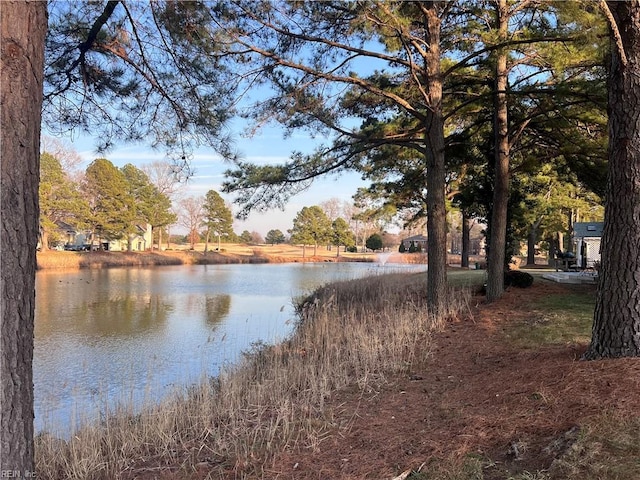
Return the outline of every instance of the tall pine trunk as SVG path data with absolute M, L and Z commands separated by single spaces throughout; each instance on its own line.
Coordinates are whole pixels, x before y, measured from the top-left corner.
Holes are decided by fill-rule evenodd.
M 591 343 L 585 355 L 587 359 L 611 357 L 640 356 L 640 180 L 640 81 L 640 2 L 635 0 L 627 2 L 609 2 L 614 40 L 609 68 L 609 153 L 608 176 L 603 237 L 601 245 L 601 266 Z
M 427 284 L 427 299 L 431 315 L 439 318 L 445 310 L 447 293 L 446 260 L 446 230 L 445 185 L 444 128 L 444 122 L 442 110 L 442 79 L 440 67 L 441 58 L 440 45 L 440 36 L 441 20 L 438 15 L 435 3 L 430 8 L 426 9 L 429 50 L 426 61 L 427 86 L 430 104 L 427 112 L 426 131 L 427 163 L 427 229 L 428 233 L 427 252 L 428 261 Z
M 32 373 L 36 254 L 39 214 L 38 194 L 39 180 L 39 149 L 44 63 L 44 42 L 47 26 L 47 2 L 4 1 L 0 3 L 1 87 L 1 113 L 0 186 L 2 227 L 0 235 L 1 288 L 0 353 L 2 386 L 0 404 L 0 470 L 24 478 L 34 473 L 33 377 Z
M 508 82 L 507 52 L 504 48 L 497 51 L 495 66 L 495 81 L 494 104 L 495 111 L 494 138 L 494 150 L 495 159 L 494 178 L 488 261 L 487 263 L 488 273 L 486 296 L 488 303 L 497 300 L 504 293 L 504 278 L 508 202 L 509 194 L 509 143 L 507 90 Z M 499 41 L 506 40 L 508 32 L 508 6 L 506 0 L 499 0 L 497 14 Z

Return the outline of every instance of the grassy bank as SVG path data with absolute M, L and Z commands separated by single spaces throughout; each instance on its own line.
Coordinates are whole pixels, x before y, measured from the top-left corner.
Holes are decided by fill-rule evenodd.
M 335 284 L 323 288 L 298 306 L 300 322 L 294 336 L 288 342 L 274 346 L 256 346 L 255 351 L 247 353 L 245 361 L 214 379 L 195 386 L 139 413 L 130 411 L 126 406 L 117 411 L 105 412 L 100 423 L 83 427 L 67 441 L 43 434 L 37 438 L 37 470 L 39 479 L 228 478 L 259 478 L 268 470 L 275 455 L 291 449 L 317 448 L 327 437 L 328 431 L 349 429 L 349 420 L 342 420 L 335 406 L 330 408 L 328 402 L 334 392 L 348 385 L 355 385 L 363 393 L 386 381 L 386 376 L 409 371 L 413 362 L 422 361 L 429 353 L 431 323 L 425 307 L 425 274 L 395 274 Z M 466 295 L 459 292 L 450 301 L 451 315 L 466 307 Z
M 53 251 L 38 253 L 37 260 L 38 269 L 71 269 L 125 267 L 207 264 L 256 263 L 267 263 L 270 259 L 259 255 L 241 255 L 229 253 L 203 252 L 184 250 L 182 251 L 144 252 L 66 252 Z

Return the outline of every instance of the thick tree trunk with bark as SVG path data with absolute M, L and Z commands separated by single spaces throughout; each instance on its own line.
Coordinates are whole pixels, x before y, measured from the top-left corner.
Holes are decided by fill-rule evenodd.
M 39 233 L 38 224 L 39 149 L 44 61 L 44 41 L 47 25 L 47 2 L 2 1 L 0 5 L 1 42 L 1 148 L 0 152 L 1 170 L 0 174 L 1 218 L 2 229 L 0 235 L 1 289 L 0 350 L 2 390 L 0 396 L 0 470 L 24 478 L 33 473 L 34 461 L 33 393 L 32 372 L 36 255 L 36 247 Z
M 447 300 L 446 251 L 445 172 L 444 141 L 444 123 L 442 111 L 442 80 L 440 68 L 440 36 L 441 20 L 438 15 L 435 4 L 426 10 L 429 38 L 429 52 L 426 63 L 427 85 L 430 104 L 427 115 L 426 130 L 427 163 L 427 225 L 428 237 L 427 250 L 428 260 L 427 287 L 427 299 L 431 314 L 439 318 L 444 311 Z
M 604 230 L 601 246 L 601 266 L 591 343 L 584 357 L 590 359 L 610 357 L 640 356 L 640 133 L 640 2 L 636 0 L 628 2 L 608 2 L 611 15 L 613 35 L 612 54 L 609 75 L 609 158 Z
M 496 53 L 494 105 L 495 103 L 494 146 L 495 152 L 494 185 L 490 231 L 491 231 L 487 266 L 488 270 L 486 297 L 488 303 L 497 300 L 504 293 L 504 279 L 507 218 L 509 191 L 509 162 L 510 158 L 508 118 L 507 87 L 508 83 L 507 50 L 501 49 Z M 500 41 L 506 40 L 508 31 L 508 8 L 506 0 L 499 0 L 497 14 L 499 37 Z

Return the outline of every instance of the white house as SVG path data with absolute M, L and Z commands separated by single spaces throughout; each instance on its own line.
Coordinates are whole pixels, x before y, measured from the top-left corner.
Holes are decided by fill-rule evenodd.
M 128 251 L 131 243 L 131 251 L 143 251 L 151 249 L 152 245 L 152 228 L 150 224 L 136 226 L 136 233 L 126 236 L 121 239 L 102 239 L 102 249 L 112 251 Z M 62 222 L 58 222 L 58 228 L 63 235 L 66 241 L 65 250 L 96 250 L 101 247 L 95 240 L 91 240 L 92 236 L 90 231 L 77 231 L 71 226 Z
M 600 246 L 604 223 L 602 222 L 577 222 L 573 224 L 573 232 L 572 236 L 576 254 L 576 264 L 580 269 L 593 268 L 596 262 L 600 263 Z
M 117 240 L 109 240 L 107 249 L 110 251 L 129 251 L 129 244 L 131 244 L 131 251 L 143 251 L 151 249 L 152 245 L 152 228 L 150 224 L 145 225 L 147 226 L 136 225 L 136 233 Z

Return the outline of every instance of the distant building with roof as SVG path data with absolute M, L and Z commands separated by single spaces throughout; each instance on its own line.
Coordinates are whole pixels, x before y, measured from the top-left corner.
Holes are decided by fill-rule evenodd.
M 77 230 L 72 226 L 63 222 L 57 222 L 58 230 L 65 240 L 64 249 L 76 251 L 87 250 L 97 250 L 99 249 L 113 251 L 143 251 L 151 249 L 153 240 L 152 232 L 152 228 L 150 224 L 140 225 L 136 225 L 134 232 L 119 238 L 102 238 L 95 240 L 90 230 Z
M 402 244 L 407 252 L 413 243 L 415 248 L 419 248 L 421 251 L 426 252 L 427 248 L 428 237 L 424 235 L 416 235 L 409 237 L 402 240 Z
M 603 232 L 604 222 L 577 222 L 573 224 L 573 232 L 572 237 L 575 248 L 576 256 L 576 263 L 578 267 L 584 269 L 589 268 L 593 268 L 595 263 L 601 261 L 600 251 L 601 239 Z

